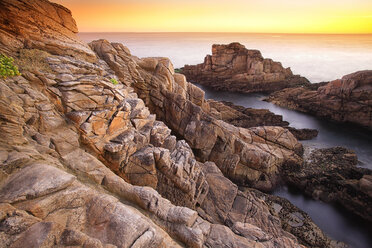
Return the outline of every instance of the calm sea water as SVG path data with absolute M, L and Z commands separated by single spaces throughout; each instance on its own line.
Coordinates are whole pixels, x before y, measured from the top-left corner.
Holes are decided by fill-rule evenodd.
M 132 54 L 141 57 L 161 56 L 170 58 L 176 68 L 188 64 L 202 63 L 205 55 L 211 53 L 211 45 L 216 43 L 225 44 L 236 41 L 244 44 L 247 48 L 260 50 L 264 57 L 271 58 L 282 63 L 286 67 L 291 67 L 293 72 L 306 77 L 312 82 L 329 81 L 359 70 L 372 69 L 372 35 L 309 35 L 269 34 L 236 34 L 206 33 L 79 33 L 80 38 L 86 42 L 102 38 L 115 42 L 123 43 L 131 50 Z M 263 95 L 257 94 L 246 94 L 223 92 L 219 92 L 200 86 L 206 93 L 206 98 L 229 101 L 242 106 L 256 108 L 264 108 L 280 115 L 294 127 L 299 128 L 313 128 L 319 130 L 319 136 L 312 140 L 303 142 L 304 145 L 314 147 L 322 147 L 343 146 L 354 150 L 357 154 L 360 162 L 359 166 L 372 169 L 372 132 L 355 126 L 336 123 L 324 120 L 302 113 L 282 108 L 267 102 L 262 101 Z M 338 207 L 309 199 L 299 192 L 283 187 L 272 193 L 286 198 L 309 214 L 317 225 L 332 238 L 348 243 L 352 247 L 363 248 L 372 247 L 372 225 L 362 220 L 358 217 Z
M 131 51 L 135 55 L 139 57 L 161 56 L 170 58 L 176 68 L 184 66 L 186 64 L 193 64 L 202 63 L 206 54 L 210 54 L 212 44 L 227 44 L 233 42 L 239 42 L 245 45 L 249 49 L 256 49 L 260 50 L 265 58 L 271 58 L 282 63 L 286 67 L 290 67 L 295 74 L 299 74 L 306 77 L 312 82 L 328 81 L 339 78 L 346 74 L 360 70 L 368 69 L 372 69 L 372 35 L 309 35 L 287 34 L 260 34 L 238 33 L 80 33 L 79 35 L 82 40 L 88 42 L 96 39 L 103 38 L 113 42 L 119 42 L 125 44 Z

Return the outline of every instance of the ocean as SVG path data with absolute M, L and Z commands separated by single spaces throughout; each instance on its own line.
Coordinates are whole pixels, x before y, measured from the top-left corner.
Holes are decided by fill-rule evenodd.
M 313 83 L 332 80 L 339 78 L 347 74 L 360 70 L 372 69 L 372 34 L 357 35 L 319 34 L 263 34 L 241 33 L 79 33 L 79 37 L 86 42 L 101 38 L 106 39 L 111 42 L 118 42 L 122 43 L 130 49 L 133 55 L 140 57 L 147 57 L 158 56 L 170 58 L 175 68 L 183 67 L 186 64 L 195 64 L 202 63 L 206 54 L 211 54 L 211 48 L 212 44 L 227 44 L 233 42 L 239 42 L 244 45 L 249 49 L 259 49 L 265 58 L 270 58 L 276 61 L 282 62 L 283 66 L 290 67 L 295 74 L 299 74 L 307 78 Z

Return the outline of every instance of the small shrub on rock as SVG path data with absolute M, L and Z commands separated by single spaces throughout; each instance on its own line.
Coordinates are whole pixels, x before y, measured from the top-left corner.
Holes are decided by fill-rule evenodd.
M 7 55 L 0 54 L 0 78 L 5 78 L 15 76 L 21 75 L 20 74 L 17 66 L 13 64 L 14 60 L 13 58 L 9 57 L 5 56 Z
M 112 84 L 117 85 L 118 83 L 118 82 L 115 78 L 111 78 L 110 80 Z

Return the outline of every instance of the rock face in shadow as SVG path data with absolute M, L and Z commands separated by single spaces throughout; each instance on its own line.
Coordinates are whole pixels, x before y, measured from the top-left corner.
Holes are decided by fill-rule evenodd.
M 358 161 L 356 155 L 353 151 L 340 147 L 310 150 L 305 151 L 304 166 L 295 168 L 290 167 L 285 169 L 285 179 L 289 184 L 294 186 L 301 190 L 313 198 L 327 202 L 332 202 L 340 204 L 354 213 L 369 221 L 372 221 L 372 171 L 367 169 L 355 167 Z
M 255 92 L 272 92 L 286 88 L 291 87 L 310 84 L 307 79 L 293 74 L 290 68 L 283 68 L 280 62 L 276 62 L 270 59 L 264 59 L 259 50 L 251 50 L 247 49 L 242 45 L 238 43 L 233 43 L 226 45 L 218 45 L 216 44 L 212 46 L 212 55 L 207 55 L 204 60 L 204 63 L 196 65 L 186 65 L 182 68 L 182 72 L 190 82 L 196 82 L 200 84 L 205 85 L 217 90 L 248 93 Z
M 345 76 L 340 79 L 332 81 L 315 89 L 310 89 L 306 87 L 286 89 L 276 92 L 269 96 L 267 100 L 277 105 L 316 115 L 320 117 L 336 121 L 353 123 L 372 129 L 372 70 L 366 70 L 353 73 Z
M 308 140 L 314 138 L 318 135 L 318 131 L 314 129 L 298 129 L 287 126 L 290 124 L 288 122 L 284 121 L 281 115 L 276 115 L 268 110 L 266 109 L 260 109 L 246 108 L 242 106 L 235 105 L 230 102 L 222 102 L 211 100 L 207 100 L 211 108 L 210 114 L 215 118 L 222 120 L 226 122 L 235 126 L 247 128 L 261 126 L 279 126 L 283 127 L 287 129 L 299 140 Z
M 227 177 L 236 183 L 255 187 L 264 190 L 272 190 L 280 179 L 280 171 L 283 163 L 297 164 L 301 163 L 300 155 L 303 147 L 289 131 L 280 127 L 258 127 L 247 129 L 234 126 L 212 117 L 210 104 L 204 98 L 204 92 L 200 89 L 187 81 L 183 75 L 175 73 L 171 62 L 166 58 L 149 58 L 139 59 L 131 55 L 123 45 L 115 43 L 111 44 L 104 40 L 98 40 L 89 44 L 97 54 L 106 61 L 117 74 L 122 81 L 130 83 L 149 108 L 151 112 L 156 114 L 158 119 L 164 121 L 173 132 L 186 140 L 200 161 L 213 161 Z

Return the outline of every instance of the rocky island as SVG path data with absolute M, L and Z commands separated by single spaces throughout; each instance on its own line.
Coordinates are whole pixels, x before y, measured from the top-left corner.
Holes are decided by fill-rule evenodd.
M 273 189 L 281 182 L 304 182 L 295 172 L 303 170 L 303 147 L 279 117 L 267 112 L 256 112 L 257 120 L 248 123 L 249 111 L 237 110 L 236 115 L 244 114 L 244 126 L 226 119 L 223 106 L 239 109 L 226 103 L 213 102 L 205 100 L 203 91 L 187 81 L 184 75 L 175 73 L 171 61 L 166 58 L 137 58 L 122 44 L 99 40 L 84 45 L 76 36 L 78 30 L 70 11 L 63 6 L 44 0 L 1 0 L 0 5 L 0 53 L 15 60 L 22 75 L 0 78 L 0 247 L 67 247 L 275 247 L 346 247 L 343 243 L 329 239 L 308 215 L 284 199 L 264 193 Z M 353 172 L 353 194 L 362 190 L 364 199 L 347 198 L 360 203 L 349 207 L 352 211 L 370 207 L 372 187 L 370 174 Z M 285 79 L 291 80 L 296 77 L 273 62 L 265 62 L 274 68 L 272 77 L 282 77 L 277 70 L 286 74 Z M 262 116 L 272 116 L 270 121 L 262 123 Z M 345 156 L 353 160 L 352 152 L 347 151 Z M 318 172 L 317 168 L 310 168 L 312 173 Z M 336 199 L 345 198 L 339 193 Z
M 218 90 L 238 92 L 248 93 L 257 92 L 262 92 L 269 93 L 290 87 L 308 85 L 310 84 L 306 78 L 293 74 L 290 68 L 284 68 L 280 62 L 276 62 L 271 59 L 263 58 L 260 51 L 246 49 L 241 43 L 232 43 L 227 45 L 218 45 L 216 44 L 212 46 L 212 55 L 207 55 L 204 60 L 204 63 L 196 65 L 186 65 L 182 68 L 182 72 L 191 82 L 195 82 L 212 88 Z

